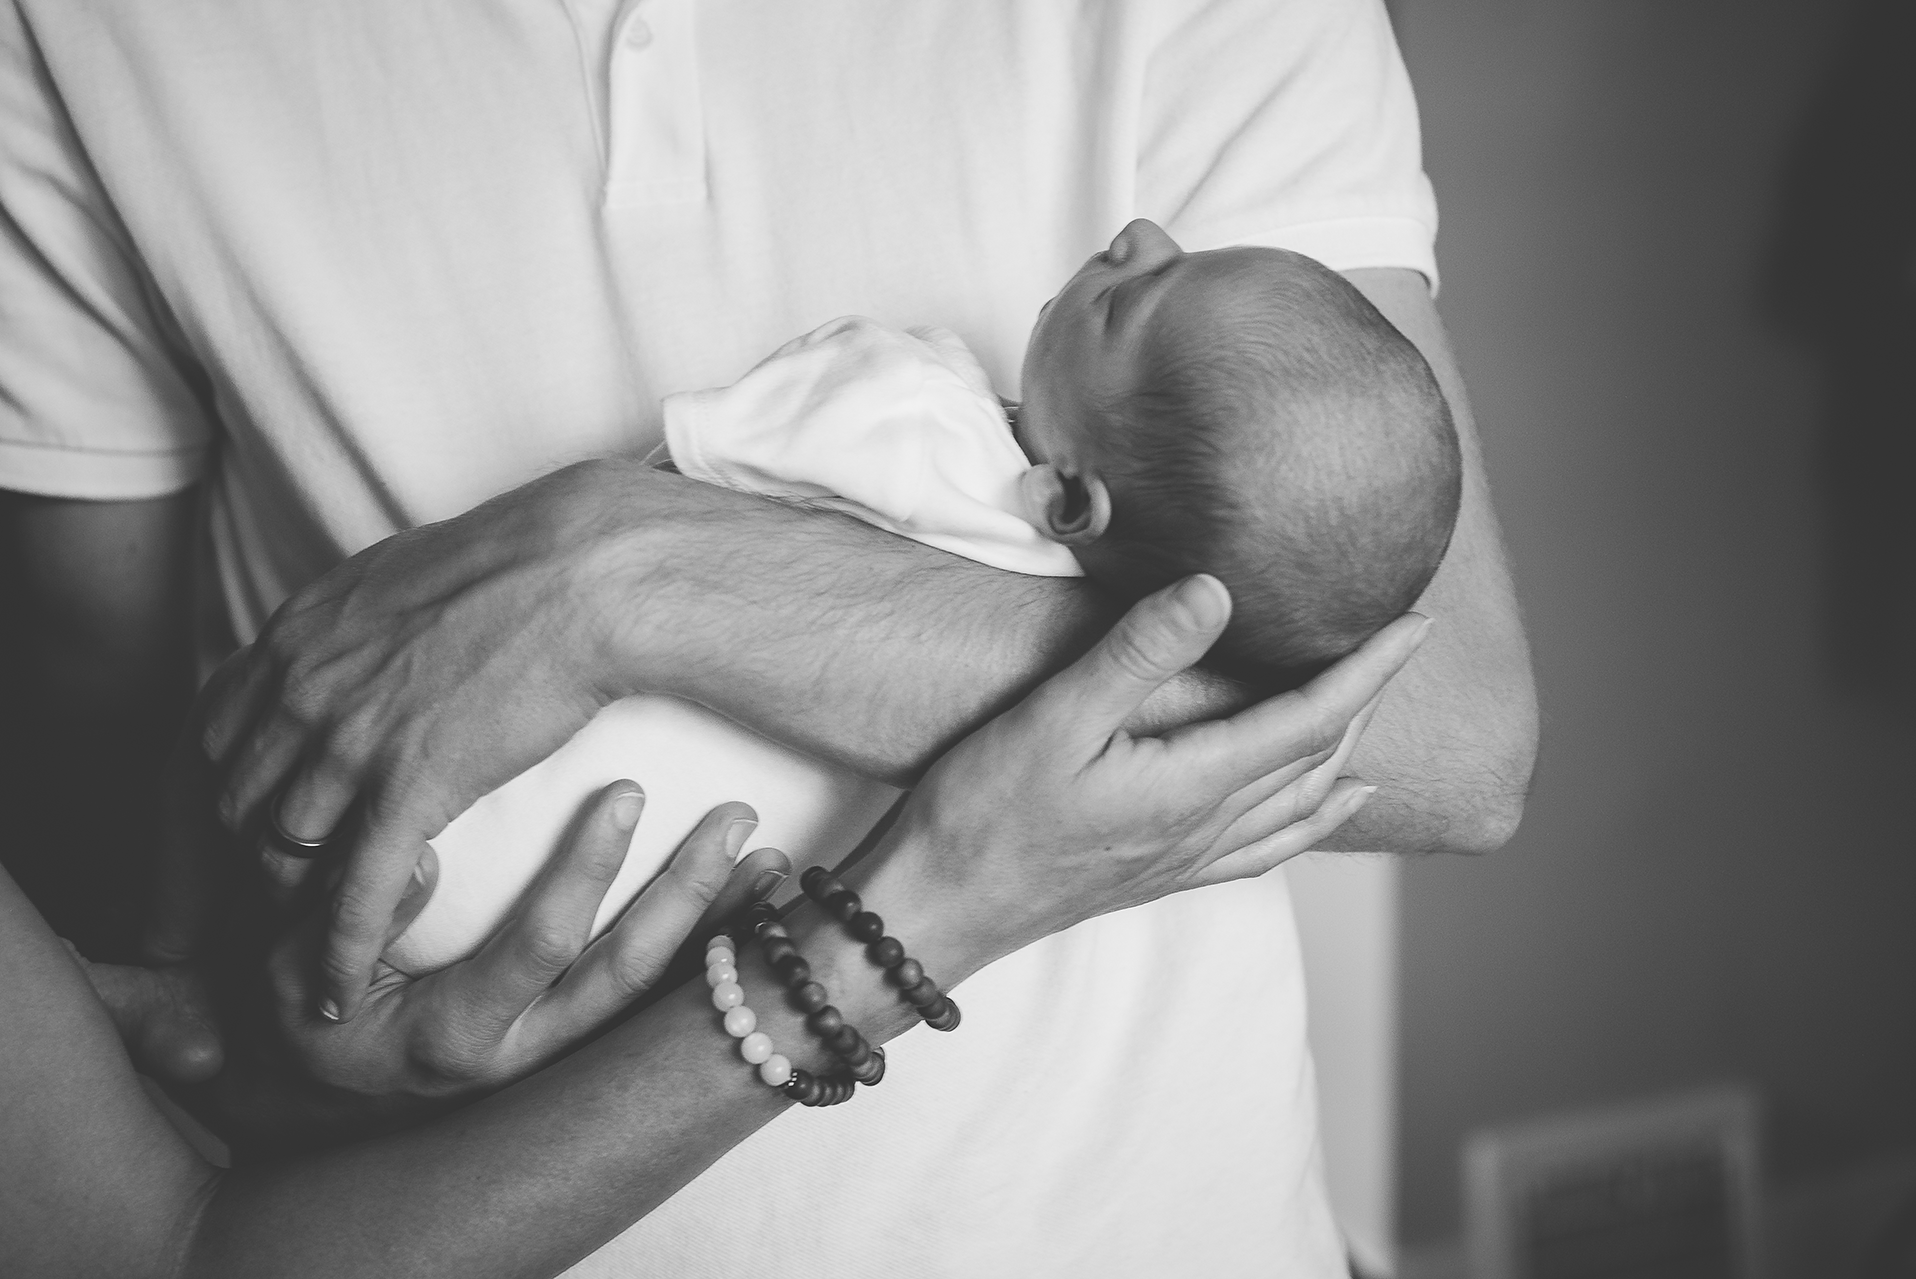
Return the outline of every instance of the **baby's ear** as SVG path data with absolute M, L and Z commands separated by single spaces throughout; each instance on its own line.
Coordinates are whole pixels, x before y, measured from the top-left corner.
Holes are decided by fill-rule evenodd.
M 1031 522 L 1049 539 L 1069 547 L 1089 546 L 1103 536 L 1109 524 L 1111 507 L 1107 488 L 1095 474 L 1072 476 L 1061 473 L 1050 463 L 1030 467 L 1021 478 L 1021 489 Z

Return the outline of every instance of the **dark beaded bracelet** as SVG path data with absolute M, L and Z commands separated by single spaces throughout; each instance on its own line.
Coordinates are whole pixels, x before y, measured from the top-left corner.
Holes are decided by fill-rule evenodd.
M 886 981 L 898 988 L 926 1024 L 939 1031 L 954 1030 L 962 1018 L 958 1007 L 924 972 L 921 965 L 908 957 L 901 942 L 885 934 L 881 916 L 865 910 L 857 893 L 843 885 L 821 866 L 813 866 L 801 875 L 801 887 L 805 894 L 843 924 L 854 939 L 864 944 L 868 958 L 885 971 Z
M 805 1106 L 833 1105 L 849 1099 L 857 1083 L 875 1084 L 884 1074 L 882 1050 L 872 1047 L 829 1001 L 825 987 L 812 979 L 810 967 L 791 940 L 788 930 L 777 920 L 776 909 L 761 901 L 748 912 L 745 923 L 758 938 L 766 960 L 786 988 L 789 1001 L 806 1013 L 806 1026 L 845 1065 L 845 1071 L 819 1075 L 797 1069 L 783 1087 L 788 1095 Z

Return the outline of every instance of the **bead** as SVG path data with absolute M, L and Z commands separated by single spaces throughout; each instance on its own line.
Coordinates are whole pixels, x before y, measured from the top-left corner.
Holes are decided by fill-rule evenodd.
M 862 911 L 862 902 L 856 893 L 848 889 L 842 889 L 828 897 L 824 903 L 827 912 L 842 923 L 847 923 Z
M 820 901 L 845 887 L 822 866 L 813 866 L 805 871 L 801 876 L 800 886 L 807 896 Z
M 794 1068 L 791 1075 L 781 1089 L 791 1098 L 801 1104 L 815 1104 L 814 1100 L 807 1099 L 816 1097 L 818 1087 L 816 1078 L 809 1072 L 801 1068 Z
M 756 1027 L 756 1014 L 747 1006 L 741 1004 L 728 1010 L 724 1018 L 724 1028 L 732 1037 L 741 1039 L 755 1031 Z
M 727 982 L 737 982 L 738 972 L 734 963 L 724 960 L 709 964 L 705 975 L 709 986 L 714 988 Z
M 739 1046 L 741 1054 L 748 1063 L 759 1064 L 769 1060 L 773 1053 L 773 1046 L 769 1036 L 761 1032 L 755 1031 L 742 1038 Z
M 722 950 L 729 953 L 735 952 L 736 946 L 733 940 L 728 934 L 720 933 L 708 941 L 707 948 L 707 953 L 717 950 Z
M 808 981 L 799 986 L 791 992 L 792 1002 L 802 1011 L 808 1013 L 815 1012 L 829 1004 L 829 995 L 825 988 L 815 981 Z
M 815 1034 L 822 1038 L 835 1034 L 844 1024 L 841 1014 L 834 1006 L 826 1005 L 806 1017 L 807 1027 Z
M 793 1068 L 788 1058 L 780 1054 L 774 1053 L 759 1065 L 759 1074 L 762 1082 L 774 1088 L 779 1087 L 787 1082 L 793 1074 Z
M 884 1060 L 874 1055 L 868 1055 L 866 1060 L 855 1065 L 848 1064 L 854 1079 L 859 1083 L 868 1086 L 874 1085 L 882 1078 L 884 1071 Z
M 778 917 L 778 908 L 768 901 L 761 900 L 753 904 L 745 913 L 746 924 L 755 926 L 757 922 L 776 921 Z
M 927 977 L 903 991 L 905 998 L 916 1007 L 923 1008 L 941 997 L 942 993 L 931 979 Z
M 899 988 L 904 989 L 912 986 L 924 979 L 925 975 L 923 968 L 916 960 L 905 958 L 887 973 L 887 980 Z
M 789 931 L 782 923 L 775 921 L 766 921 L 758 924 L 755 929 L 757 936 L 762 940 L 769 940 L 773 938 L 789 938 Z
M 869 911 L 861 911 L 853 916 L 848 923 L 848 930 L 855 939 L 868 944 L 878 942 L 884 935 L 884 925 L 881 917 Z
M 952 1031 L 959 1025 L 961 1020 L 961 1011 L 956 1003 L 947 998 L 943 1001 L 946 1006 L 946 1011 L 940 1015 L 926 1019 L 926 1024 L 936 1031 Z
M 905 960 L 906 954 L 903 945 L 896 938 L 883 937 L 867 947 L 867 955 L 872 962 L 885 969 L 895 968 Z
M 847 1051 L 837 1054 L 846 1066 L 855 1070 L 869 1061 L 874 1051 L 870 1045 L 860 1036 L 854 1044 Z
M 741 986 L 735 982 L 728 982 L 713 988 L 711 997 L 714 1007 L 723 1012 L 739 1006 L 744 1002 L 744 993 Z
M 768 963 L 775 965 L 783 958 L 799 953 L 789 939 L 778 938 L 769 940 L 763 946 L 763 953 Z
M 808 963 L 801 956 L 794 952 L 775 961 L 772 966 L 784 984 L 789 988 L 795 988 L 810 981 L 811 971 Z
M 842 1057 L 848 1054 L 858 1045 L 863 1043 L 862 1037 L 854 1026 L 842 1023 L 837 1030 L 824 1038 L 825 1046 L 836 1055 Z

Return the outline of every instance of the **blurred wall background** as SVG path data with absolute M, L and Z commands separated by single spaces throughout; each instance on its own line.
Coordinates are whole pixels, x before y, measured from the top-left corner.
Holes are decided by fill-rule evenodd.
M 1909 93 L 1882 78 L 1916 81 L 1909 0 L 1405 0 L 1396 17 L 1424 114 L 1427 160 L 1443 206 L 1441 302 L 1473 393 L 1538 661 L 1545 717 L 1543 756 L 1524 829 L 1494 858 L 1412 863 L 1402 881 L 1398 1238 L 1416 1246 L 1458 1231 L 1458 1142 L 1470 1128 L 1728 1078 L 1752 1081 L 1768 1101 L 1771 1175 L 1787 1187 L 1916 1147 L 1916 717 L 1906 696 L 1916 587 L 1909 381 L 1916 373 L 1906 302 L 1916 275 L 1916 219 L 1890 208 L 1916 168 Z

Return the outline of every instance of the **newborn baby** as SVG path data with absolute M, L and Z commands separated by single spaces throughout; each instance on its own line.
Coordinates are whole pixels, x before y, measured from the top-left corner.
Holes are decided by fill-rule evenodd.
M 893 532 L 1012 572 L 1093 578 L 1127 602 L 1187 573 L 1208 572 L 1226 582 L 1236 607 L 1211 664 L 1268 688 L 1296 685 L 1412 606 L 1448 545 L 1461 491 L 1458 446 L 1444 400 L 1422 356 L 1342 277 L 1298 253 L 1246 246 L 1185 255 L 1158 227 L 1140 220 L 1089 261 L 1041 312 L 1024 360 L 1024 403 L 1008 412 L 962 340 L 940 329 L 901 330 L 856 316 L 836 320 L 780 348 L 732 386 L 668 397 L 663 406 L 670 462 L 692 479 L 843 511 Z M 707 810 L 728 798 L 750 801 L 762 817 L 756 841 L 785 849 L 796 868 L 839 861 L 897 794 L 786 749 L 690 703 L 646 694 L 611 704 L 559 752 L 474 805 L 433 842 L 441 867 L 433 898 L 386 957 L 405 972 L 431 971 L 476 950 L 530 881 L 585 798 L 613 779 L 630 776 L 647 789 L 647 814 L 597 920 L 606 928 Z
M 1461 492 L 1458 444 L 1443 398 L 1422 356 L 1346 279 L 1298 253 L 1246 246 L 1185 255 L 1156 225 L 1139 220 L 1082 268 L 1041 312 L 1023 362 L 1024 405 L 1002 407 L 977 361 L 954 334 L 934 329 L 899 330 L 858 316 L 836 320 L 780 349 L 733 386 L 672 397 L 665 402 L 666 442 L 681 472 L 720 485 L 842 509 L 904 535 L 1016 572 L 1089 575 L 1127 603 L 1189 573 L 1210 572 L 1230 588 L 1235 611 L 1209 664 L 1264 686 L 1296 686 L 1413 605 L 1447 547 Z

